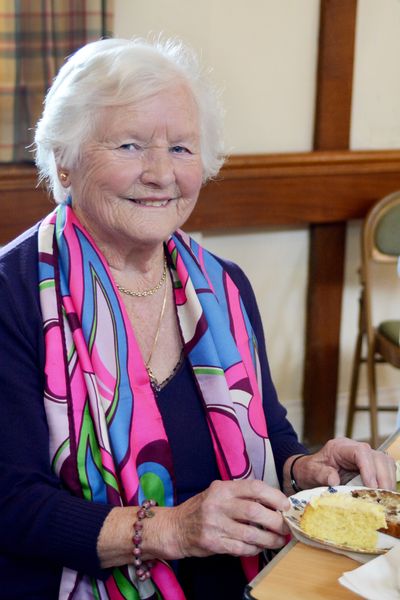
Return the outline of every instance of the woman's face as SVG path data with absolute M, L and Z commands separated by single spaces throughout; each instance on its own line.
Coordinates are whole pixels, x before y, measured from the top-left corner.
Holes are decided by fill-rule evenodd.
M 79 219 L 101 247 L 110 246 L 115 250 L 139 245 L 157 246 L 186 221 L 195 206 L 201 186 L 203 172 L 200 151 L 200 137 L 197 107 L 190 92 L 184 84 L 180 83 L 132 107 L 106 107 L 103 111 L 92 139 L 83 146 L 79 165 L 70 171 L 70 182 L 73 207 Z

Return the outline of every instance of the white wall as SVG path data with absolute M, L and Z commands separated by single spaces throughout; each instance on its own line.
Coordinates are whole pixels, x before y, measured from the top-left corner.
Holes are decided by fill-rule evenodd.
M 228 150 L 237 153 L 295 151 L 310 150 L 312 143 L 312 123 L 314 110 L 315 68 L 319 5 L 318 0 L 252 0 L 245 2 L 237 0 L 136 0 L 115 0 L 115 36 L 130 37 L 134 35 L 148 36 L 149 31 L 156 35 L 161 31 L 166 36 L 178 36 L 201 53 L 205 65 L 212 67 L 214 79 L 224 91 L 223 95 L 226 112 L 226 139 Z
M 213 67 L 212 76 L 222 89 L 226 115 L 225 137 L 230 153 L 268 153 L 311 150 L 312 146 L 319 11 L 319 0 L 197 0 L 115 0 L 115 35 L 125 37 L 162 33 L 166 36 L 178 36 L 201 53 L 204 64 Z M 203 241 L 209 249 L 240 264 L 254 285 L 265 327 L 271 367 L 280 398 L 285 405 L 296 428 L 300 431 L 302 422 L 301 397 L 304 350 L 305 299 L 308 240 L 307 229 L 293 229 L 289 231 L 274 230 L 228 235 L 203 235 Z M 351 141 L 353 148 L 400 147 L 400 71 L 398 67 L 400 44 L 400 0 L 359 0 Z M 351 223 L 348 230 L 339 392 L 338 434 L 343 432 L 343 419 L 349 384 L 349 369 L 357 320 L 357 280 L 359 223 Z M 384 382 L 385 392 L 391 402 L 396 396 L 399 383 L 387 374 Z M 390 415 L 382 427 L 382 433 L 392 431 L 395 417 Z M 365 436 L 365 429 L 357 428 L 356 434 Z
M 400 148 L 400 67 L 399 63 L 400 51 L 400 0 L 358 0 L 356 36 L 356 47 L 352 111 L 351 145 L 352 149 Z

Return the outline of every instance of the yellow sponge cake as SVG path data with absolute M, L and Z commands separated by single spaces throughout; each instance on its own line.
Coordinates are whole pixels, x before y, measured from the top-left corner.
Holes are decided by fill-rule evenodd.
M 384 508 L 378 504 L 374 504 L 352 497 L 350 493 L 338 492 L 333 493 L 325 492 L 321 495 L 313 497 L 306 506 L 300 520 L 300 528 L 311 537 L 341 545 L 354 549 L 368 551 L 374 551 L 377 545 L 378 529 L 386 526 L 386 521 Z

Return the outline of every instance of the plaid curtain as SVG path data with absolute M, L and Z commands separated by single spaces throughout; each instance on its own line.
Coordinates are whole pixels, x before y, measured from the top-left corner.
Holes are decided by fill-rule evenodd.
M 33 141 L 33 129 L 42 111 L 42 104 L 45 94 L 64 59 L 87 42 L 111 36 L 113 13 L 113 0 L 0 0 L 0 162 L 17 162 L 32 161 L 32 154 L 27 148 Z

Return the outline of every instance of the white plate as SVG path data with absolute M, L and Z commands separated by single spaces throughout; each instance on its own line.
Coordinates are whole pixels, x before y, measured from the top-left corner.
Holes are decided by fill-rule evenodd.
M 348 546 L 341 545 L 326 541 L 310 536 L 302 531 L 300 527 L 300 518 L 304 510 L 305 505 L 309 502 L 312 497 L 321 495 L 323 492 L 330 491 L 334 493 L 337 491 L 349 493 L 353 490 L 366 489 L 365 486 L 348 486 L 324 487 L 320 487 L 299 492 L 289 498 L 292 507 L 282 515 L 288 524 L 294 537 L 307 544 L 314 546 L 319 547 L 350 556 L 360 562 L 364 562 L 375 555 L 386 553 L 392 547 L 400 544 L 400 540 L 380 532 L 378 532 L 378 540 L 376 550 L 372 552 L 367 552 L 362 549 L 349 548 Z

